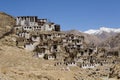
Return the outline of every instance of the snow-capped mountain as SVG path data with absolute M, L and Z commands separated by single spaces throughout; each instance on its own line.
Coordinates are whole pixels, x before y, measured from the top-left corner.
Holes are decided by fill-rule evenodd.
M 84 33 L 96 35 L 101 35 L 103 33 L 120 33 L 120 28 L 113 28 L 101 27 L 101 28 L 97 30 L 93 29 L 91 29 L 89 30 L 84 32 Z
M 100 41 L 104 41 L 109 38 L 113 36 L 116 36 L 119 32 L 120 34 L 120 28 L 113 28 L 101 27 L 101 28 L 97 30 L 91 29 L 87 31 L 83 32 L 85 33 L 96 36 L 96 38 L 97 36 Z

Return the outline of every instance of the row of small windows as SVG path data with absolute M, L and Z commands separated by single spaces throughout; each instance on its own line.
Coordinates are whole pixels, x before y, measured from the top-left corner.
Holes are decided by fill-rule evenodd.
M 33 27 L 25 27 L 23 28 L 27 28 L 31 29 Z M 34 28 L 42 28 L 40 27 L 34 26 Z
M 40 27 L 37 26 L 34 26 L 34 28 L 38 28 L 37 29 L 42 27 L 38 26 Z M 31 29 L 33 27 L 25 27 L 23 28 L 27 28 Z M 51 28 L 51 26 L 48 27 Z

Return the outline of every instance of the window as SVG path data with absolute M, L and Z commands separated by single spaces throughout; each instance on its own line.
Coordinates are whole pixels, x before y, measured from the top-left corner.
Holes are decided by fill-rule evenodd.
M 51 25 L 49 25 L 49 28 L 51 28 Z
M 18 30 L 18 28 L 15 29 Z
M 53 48 L 56 49 L 57 49 L 57 45 L 54 45 Z

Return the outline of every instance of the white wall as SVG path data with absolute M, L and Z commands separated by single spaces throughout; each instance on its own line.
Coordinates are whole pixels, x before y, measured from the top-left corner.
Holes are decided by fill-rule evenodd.
M 47 31 L 52 31 L 54 27 L 53 26 L 49 26 L 49 24 L 45 24 L 44 26 L 44 30 Z
M 35 47 L 33 46 L 35 45 L 30 44 L 26 44 L 25 47 L 26 50 L 33 51 Z
M 82 68 L 85 69 L 90 68 L 94 68 L 96 66 L 87 64 L 86 65 L 82 65 Z
M 32 37 L 32 41 L 40 42 L 38 41 L 40 41 L 40 37 L 35 37 L 37 38 Z
M 41 58 L 43 58 L 45 54 L 43 53 L 38 53 L 38 57 Z
M 77 66 L 77 64 L 75 63 L 69 63 L 68 66 Z

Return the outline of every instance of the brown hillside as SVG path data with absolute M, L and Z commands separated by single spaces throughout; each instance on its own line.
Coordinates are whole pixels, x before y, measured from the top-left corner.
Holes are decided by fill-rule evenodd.
M 119 48 L 120 46 L 120 33 L 115 36 L 113 36 L 109 38 L 105 41 L 102 43 L 101 42 L 101 46 L 105 47 L 114 48 Z
M 7 34 L 7 33 L 11 31 L 11 30 L 15 24 L 15 20 L 13 16 L 12 18 L 12 16 L 7 14 L 3 12 L 0 12 L 0 38 Z

